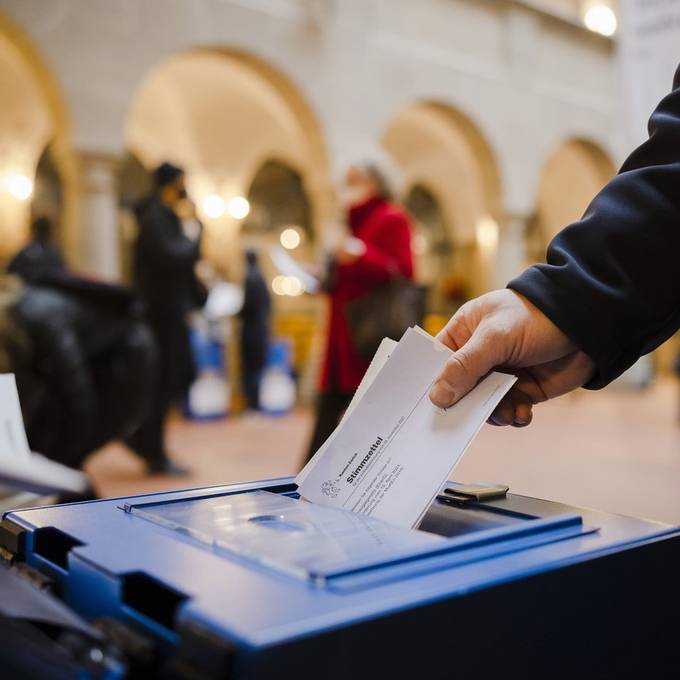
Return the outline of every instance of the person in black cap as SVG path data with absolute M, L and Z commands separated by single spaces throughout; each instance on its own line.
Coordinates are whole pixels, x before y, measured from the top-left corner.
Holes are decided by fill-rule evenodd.
M 128 441 L 129 445 L 145 458 L 151 473 L 181 475 L 187 472 L 168 458 L 164 439 L 165 421 L 172 403 L 184 394 L 194 379 L 194 369 L 187 319 L 189 312 L 202 304 L 200 286 L 193 268 L 200 256 L 200 239 L 202 228 L 196 217 L 193 205 L 187 198 L 184 173 L 182 169 L 169 163 L 163 163 L 154 172 L 154 191 L 135 206 L 139 232 L 134 251 L 134 286 L 146 309 L 146 316 L 157 342 L 160 362 L 160 374 L 153 406 L 149 417 Z M 190 215 L 182 221 L 178 215 L 178 208 L 189 205 Z

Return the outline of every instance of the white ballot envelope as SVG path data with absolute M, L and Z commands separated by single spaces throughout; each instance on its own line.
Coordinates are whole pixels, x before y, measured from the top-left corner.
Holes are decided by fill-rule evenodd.
M 456 464 L 501 399 L 516 380 L 514 376 L 492 372 L 458 403 L 446 410 L 438 409 L 428 400 L 429 389 L 451 355 L 452 351 L 421 329 L 413 328 L 407 331 L 399 343 L 384 341 L 338 428 L 296 478 L 301 496 L 312 502 L 368 515 L 395 525 L 409 528 L 417 526 Z

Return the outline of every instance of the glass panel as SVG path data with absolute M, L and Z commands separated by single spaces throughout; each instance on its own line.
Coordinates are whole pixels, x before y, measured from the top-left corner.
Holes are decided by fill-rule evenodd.
M 207 546 L 249 559 L 280 571 L 306 579 L 322 579 L 324 574 L 367 562 L 383 559 L 412 550 L 440 545 L 443 538 L 425 532 L 403 529 L 366 516 L 313 504 L 277 494 L 259 491 L 167 503 L 130 506 L 128 512 L 187 535 Z

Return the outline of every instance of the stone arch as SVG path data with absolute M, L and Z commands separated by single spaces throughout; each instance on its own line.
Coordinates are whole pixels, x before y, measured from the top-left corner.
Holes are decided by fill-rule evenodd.
M 329 188 L 327 156 L 319 122 L 297 87 L 282 73 L 260 59 L 247 53 L 219 48 L 200 48 L 181 52 L 162 61 L 146 77 L 136 93 L 129 113 L 126 132 L 128 148 L 149 168 L 164 160 L 174 161 L 187 168 L 190 189 L 200 206 L 202 198 L 210 194 L 217 194 L 226 200 L 235 195 L 245 195 L 255 175 L 266 159 L 277 158 L 298 172 L 311 203 L 315 230 L 330 210 L 332 197 Z M 206 218 L 206 254 L 226 269 L 233 268 L 240 230 L 237 222 L 225 215 L 217 219 Z
M 0 172 L 4 179 L 9 173 L 27 177 L 34 183 L 40 162 L 42 170 L 57 173 L 60 186 L 60 214 L 51 216 L 58 219 L 60 229 L 57 235 L 69 256 L 73 258 L 77 256 L 77 168 L 72 150 L 69 118 L 60 86 L 35 47 L 22 31 L 4 15 L 0 13 L 0 90 L 11 93 L 6 99 L 0 113 Z M 1 243 L 0 257 L 6 257 L 26 239 L 32 200 L 18 201 L 11 198 L 6 191 L 0 191 Z
M 453 245 L 449 271 L 466 280 L 470 292 L 479 292 L 486 287 L 487 272 L 479 264 L 476 242 L 477 227 L 480 222 L 491 219 L 496 223 L 502 219 L 500 174 L 493 152 L 481 130 L 468 115 L 445 102 L 423 101 L 411 105 L 396 115 L 383 135 L 383 145 L 403 170 L 408 187 L 423 184 L 438 200 L 449 239 Z
M 242 224 L 242 232 L 251 233 L 275 232 L 278 239 L 278 231 L 285 226 L 295 226 L 309 242 L 314 238 L 312 208 L 300 173 L 288 164 L 277 159 L 268 159 L 262 163 L 250 183 L 246 196 L 249 200 L 251 211 Z
M 546 158 L 539 180 L 536 201 L 536 213 L 534 223 L 534 237 L 539 247 L 543 252 L 551 239 L 563 228 L 581 217 L 591 200 L 615 173 L 615 166 L 606 152 L 598 144 L 583 138 L 569 138 L 558 145 Z

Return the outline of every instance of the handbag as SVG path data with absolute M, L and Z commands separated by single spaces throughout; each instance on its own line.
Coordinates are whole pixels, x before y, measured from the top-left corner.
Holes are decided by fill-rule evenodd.
M 352 343 L 359 354 L 365 359 L 371 360 L 385 336 L 397 341 L 409 327 L 421 324 L 425 314 L 427 288 L 401 276 L 395 276 L 387 283 L 349 302 L 346 307 L 346 318 L 348 322 Z

